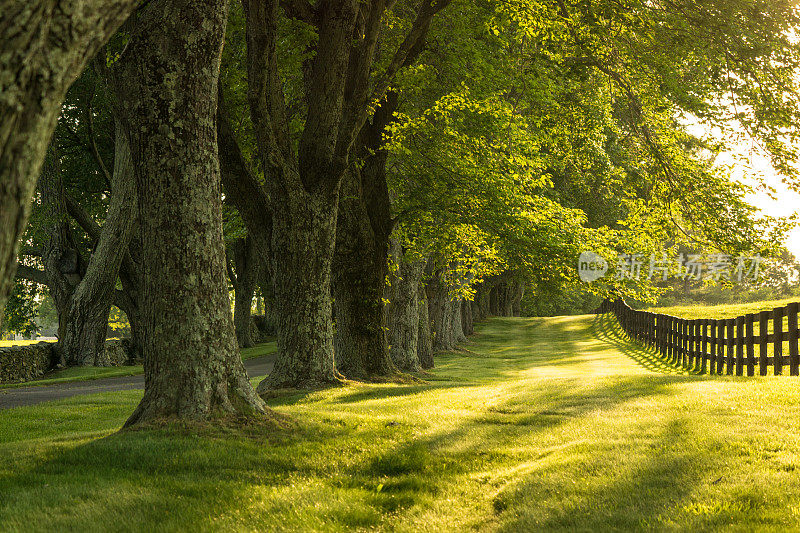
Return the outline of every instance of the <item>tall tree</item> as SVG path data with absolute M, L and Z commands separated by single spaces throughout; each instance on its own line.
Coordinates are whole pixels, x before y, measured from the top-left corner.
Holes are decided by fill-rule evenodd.
M 449 4 L 451 0 L 424 0 L 416 4 L 401 3 L 414 14 L 404 19 L 406 32 L 386 61 L 378 64 L 377 45 L 386 24 L 384 17 L 395 2 L 384 0 L 330 2 L 244 1 L 247 30 L 248 99 L 261 163 L 272 208 L 272 272 L 278 318 L 278 355 L 274 370 L 260 388 L 324 386 L 340 379 L 334 367 L 331 291 L 331 272 L 340 184 L 350 165 L 353 144 L 370 114 L 371 103 L 381 98 L 398 71 L 426 33 L 434 16 Z M 281 18 L 281 5 L 287 17 L 303 21 L 314 35 L 306 45 L 311 51 L 302 68 L 302 97 L 297 101 L 304 109 L 304 124 L 297 136 L 293 134 L 282 83 L 278 52 Z
M 216 132 L 218 74 L 228 8 L 227 0 L 154 0 L 142 9 L 133 25 L 125 50 L 112 68 L 119 112 L 127 126 L 136 172 L 142 233 L 144 353 L 145 367 L 145 395 L 126 425 L 168 418 L 203 420 L 222 415 L 264 413 L 267 408 L 251 387 L 236 344 L 226 280 L 219 165 Z

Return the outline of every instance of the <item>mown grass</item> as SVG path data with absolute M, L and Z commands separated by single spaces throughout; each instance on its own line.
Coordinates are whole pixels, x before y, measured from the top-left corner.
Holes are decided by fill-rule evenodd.
M 8 384 L 0 384 L 0 389 L 16 388 L 34 386 L 41 386 L 81 381 L 136 375 L 144 373 L 142 365 L 131 365 L 129 366 L 107 367 L 72 367 L 53 371 L 46 374 L 41 378 L 32 381 Z M 242 359 L 246 360 L 271 354 L 278 350 L 274 340 L 241 350 Z
M 221 428 L 116 432 L 138 401 L 140 392 L 107 393 L 0 412 L 0 530 L 317 531 L 381 530 L 402 531 L 572 531 L 725 529 L 782 531 L 800 528 L 800 383 L 795 377 L 737 378 L 687 375 L 624 340 L 612 318 L 584 316 L 540 319 L 497 319 L 480 326 L 466 353 L 442 354 L 424 384 L 351 385 L 324 391 L 284 395 L 270 400 L 273 408 L 292 422 Z
M 763 301 L 737 304 L 730 304 L 707 306 L 702 305 L 686 306 L 660 307 L 654 307 L 645 309 L 652 312 L 665 314 L 682 318 L 693 319 L 719 319 L 734 318 L 751 313 L 759 313 L 760 311 L 771 310 L 778 307 L 784 307 L 788 304 L 793 302 L 800 301 L 800 298 L 795 297 L 787 299 Z

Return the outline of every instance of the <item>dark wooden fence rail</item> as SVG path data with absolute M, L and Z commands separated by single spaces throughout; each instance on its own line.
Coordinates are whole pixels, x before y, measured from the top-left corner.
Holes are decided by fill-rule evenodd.
M 775 376 L 783 374 L 785 366 L 789 366 L 789 375 L 796 376 L 800 373 L 800 353 L 798 349 L 798 313 L 800 303 L 791 303 L 784 307 L 727 319 L 684 319 L 663 314 L 633 310 L 621 299 L 604 301 L 598 309 L 599 313 L 613 313 L 624 331 L 630 338 L 642 344 L 655 349 L 670 363 L 704 373 L 754 376 L 757 368 L 760 375 L 768 375 L 768 367 L 772 365 Z M 759 347 L 757 358 L 755 348 L 757 343 Z M 788 342 L 788 350 L 784 351 L 784 345 Z

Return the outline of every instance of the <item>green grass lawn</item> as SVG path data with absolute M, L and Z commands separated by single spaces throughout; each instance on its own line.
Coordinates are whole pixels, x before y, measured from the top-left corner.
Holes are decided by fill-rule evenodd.
M 4 389 L 34 386 L 52 385 L 53 384 L 135 375 L 144 373 L 142 365 L 133 365 L 129 366 L 107 367 L 71 367 L 46 373 L 41 379 L 26 382 L 7 384 L 0 384 L 0 390 Z M 242 359 L 246 360 L 271 354 L 277 350 L 275 341 L 269 341 L 252 347 L 241 350 Z
M 793 302 L 800 301 L 800 298 L 795 297 L 789 299 L 775 300 L 736 304 L 731 304 L 708 306 L 699 305 L 689 306 L 657 307 L 648 308 L 645 310 L 653 312 L 665 314 L 682 318 L 693 319 L 718 319 L 733 318 L 751 313 L 756 313 L 766 310 L 771 310 L 777 307 L 784 307 L 788 304 Z
M 483 531 L 738 530 L 800 530 L 800 380 L 788 377 L 738 378 L 687 375 L 621 339 L 617 325 L 608 317 L 581 316 L 540 319 L 497 319 L 480 326 L 466 353 L 441 354 L 426 383 L 365 385 L 354 384 L 326 391 L 279 396 L 270 402 L 284 422 L 233 428 L 134 431 L 116 432 L 140 398 L 136 391 L 80 397 L 45 405 L 0 411 L 0 530 L 313 531 L 385 530 L 390 531 Z

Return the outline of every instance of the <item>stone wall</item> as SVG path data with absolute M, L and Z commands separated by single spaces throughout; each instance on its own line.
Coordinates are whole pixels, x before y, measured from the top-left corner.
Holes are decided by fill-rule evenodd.
M 53 369 L 57 363 L 57 358 L 53 349 L 56 343 L 48 342 L 40 342 L 40 343 L 22 346 L 0 347 L 0 383 L 14 383 L 28 381 L 36 379 Z M 103 360 L 99 366 L 121 366 L 135 364 L 139 361 L 134 360 L 131 352 L 129 339 L 117 339 L 107 341 Z
M 52 368 L 55 363 L 54 359 L 53 348 L 54 343 L 45 342 L 22 346 L 0 347 L 0 383 L 11 383 L 31 380 L 39 377 Z

